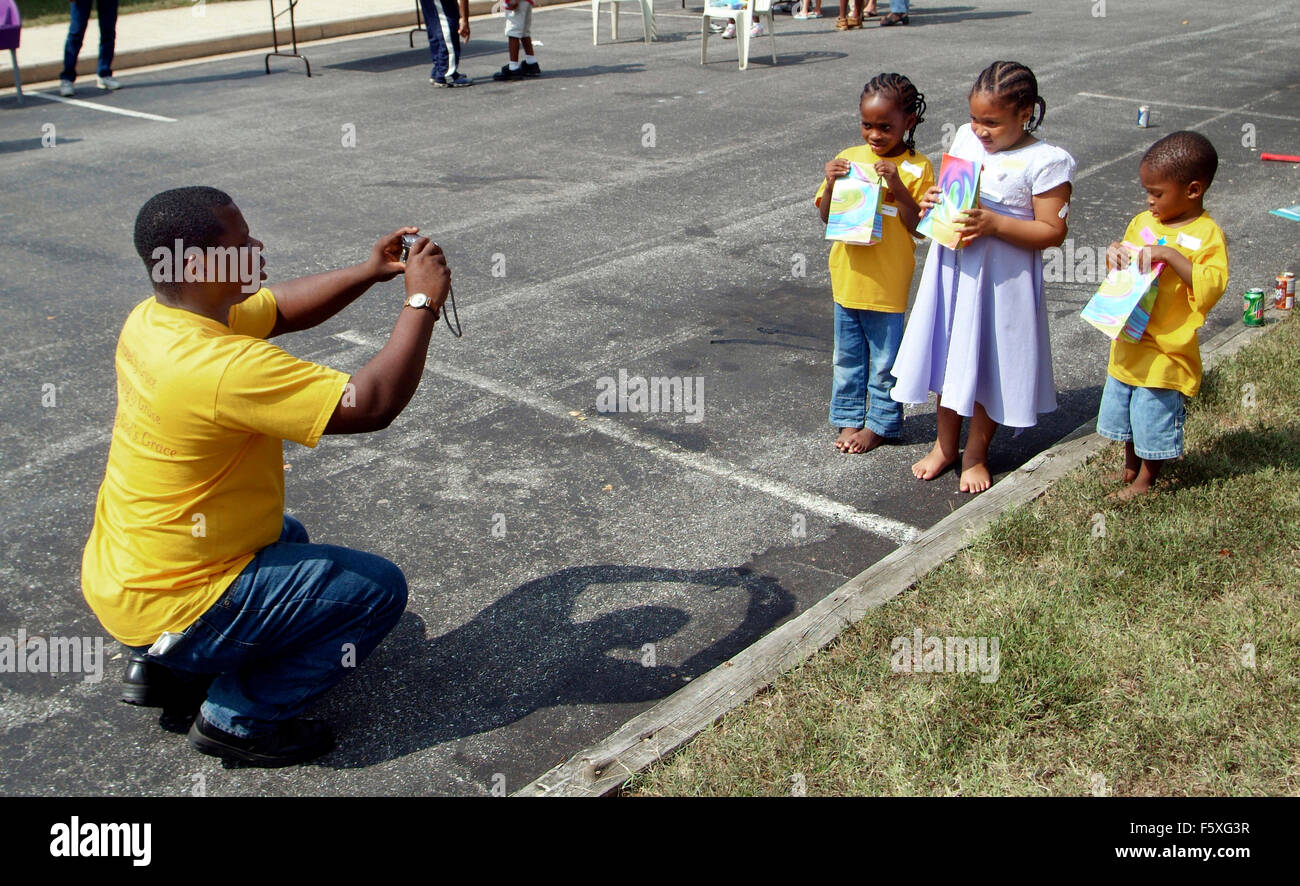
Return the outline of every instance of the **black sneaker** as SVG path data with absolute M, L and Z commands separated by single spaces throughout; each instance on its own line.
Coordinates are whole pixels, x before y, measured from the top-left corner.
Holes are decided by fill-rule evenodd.
M 522 68 L 512 70 L 507 63 L 501 70 L 493 74 L 493 80 L 499 82 L 517 80 L 523 79 L 524 75 Z
M 535 62 L 531 63 L 524 61 L 520 67 L 524 77 L 537 77 L 541 75 L 540 65 Z
M 449 79 L 443 79 L 431 78 L 430 81 L 435 87 L 467 87 L 473 85 L 473 80 L 464 74 L 458 72 Z
M 298 764 L 318 758 L 334 748 L 334 735 L 326 722 L 295 718 L 283 722 L 267 735 L 254 738 L 242 738 L 223 731 L 206 720 L 201 713 L 195 719 L 188 735 L 190 743 L 196 750 L 209 755 L 219 757 L 228 762 L 236 762 L 258 767 L 273 768 Z

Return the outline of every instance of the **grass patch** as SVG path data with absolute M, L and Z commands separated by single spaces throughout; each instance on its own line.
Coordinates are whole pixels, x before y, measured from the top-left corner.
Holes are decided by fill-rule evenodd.
M 1154 496 L 1117 506 L 1104 498 L 1116 485 L 1103 477 L 1123 465 L 1118 443 L 1030 504 L 1005 514 L 970 547 L 897 599 L 871 612 L 830 646 L 696 738 L 670 759 L 629 781 L 625 795 L 787 795 L 799 784 L 810 794 L 935 795 L 1181 795 L 1297 794 L 1300 783 L 1300 621 L 1295 617 L 1300 588 L 1300 391 L 1293 359 L 1300 350 L 1300 323 L 1288 316 L 1278 328 L 1216 369 L 1188 405 L 1186 457 L 1167 467 Z M 983 684 L 976 674 L 898 674 L 890 666 L 892 638 L 911 637 L 918 627 L 926 636 L 999 637 L 1000 676 Z
M 18 5 L 24 27 L 30 27 L 70 22 L 70 0 L 21 0 Z M 129 13 L 181 7 L 189 7 L 194 5 L 193 0 L 119 0 L 119 16 Z M 92 24 L 87 35 L 87 44 L 93 39 L 97 41 L 97 24 Z M 207 4 L 226 2 L 226 0 L 206 0 Z M 97 12 L 91 17 L 97 22 L 98 16 Z

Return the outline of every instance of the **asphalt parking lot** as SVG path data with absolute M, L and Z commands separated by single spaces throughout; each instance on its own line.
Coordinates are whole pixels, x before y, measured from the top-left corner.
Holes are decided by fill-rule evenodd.
M 136 210 L 156 191 L 191 183 L 227 189 L 266 246 L 271 282 L 361 261 L 381 234 L 416 223 L 448 253 L 465 338 L 437 331 L 421 388 L 405 414 L 385 432 L 286 448 L 287 505 L 317 540 L 374 550 L 403 567 L 412 590 L 407 614 L 376 654 L 316 708 L 336 725 L 340 748 L 316 764 L 277 771 L 227 770 L 156 725 L 152 713 L 117 703 L 118 660 L 98 684 L 70 675 L 0 675 L 0 792 L 28 794 L 189 794 L 200 774 L 210 795 L 485 794 L 522 785 L 796 614 L 964 502 L 954 472 L 924 484 L 907 470 L 934 438 L 933 406 L 909 411 L 901 444 L 853 457 L 835 451 L 827 421 L 832 335 L 827 249 L 811 199 L 827 159 L 859 139 L 855 108 L 863 82 L 881 70 L 908 73 L 930 102 L 917 145 L 937 163 L 979 69 L 1001 57 L 1031 65 L 1049 105 L 1042 136 L 1078 159 L 1069 256 L 1107 245 L 1143 205 L 1136 163 L 1152 140 L 1191 127 L 1213 140 L 1222 160 L 1206 204 L 1229 236 L 1232 280 L 1202 339 L 1240 319 L 1240 293 L 1297 264 L 1297 226 L 1266 211 L 1300 201 L 1300 166 L 1260 162 L 1259 151 L 1300 153 L 1300 24 L 1287 8 L 1258 0 L 1223 5 L 1112 1 L 1101 18 L 1090 1 L 994 0 L 972 5 L 916 6 L 910 27 L 837 33 L 832 22 L 776 19 L 778 64 L 761 38 L 742 73 L 733 41 L 709 40 L 710 64 L 699 65 L 699 11 L 659 0 L 657 42 L 641 43 L 638 16 L 623 14 L 618 43 L 591 44 L 589 6 L 543 9 L 533 17 L 542 79 L 501 85 L 487 79 L 506 59 L 499 19 L 476 22 L 463 70 L 484 81 L 465 91 L 430 88 L 427 50 L 394 33 L 308 47 L 313 78 L 290 60 L 237 57 L 123 75 L 120 93 L 82 92 L 87 105 L 0 96 L 0 369 L 6 382 L 0 420 L 0 634 L 103 635 L 80 595 L 79 567 L 114 416 L 113 349 L 123 318 L 150 290 L 130 237 Z M 1059 408 L 1026 433 L 995 438 L 992 468 L 1003 475 L 1096 415 L 1108 341 L 1077 317 L 1096 281 L 1072 276 L 1047 288 Z M 328 324 L 277 342 L 295 355 L 354 372 L 382 345 L 401 307 L 401 280 L 378 286 Z M 634 376 L 699 380 L 700 411 L 602 414 L 595 406 L 602 379 Z M 1152 129 L 1134 126 L 1139 103 L 1152 106 Z

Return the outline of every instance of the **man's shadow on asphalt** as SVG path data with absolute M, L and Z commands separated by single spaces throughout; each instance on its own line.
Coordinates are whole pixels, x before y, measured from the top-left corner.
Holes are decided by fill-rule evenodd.
M 408 612 L 368 662 L 322 701 L 323 712 L 339 729 L 339 750 L 326 759 L 337 768 L 363 767 L 511 724 L 540 709 L 563 705 L 644 703 L 664 698 L 748 646 L 794 609 L 794 597 L 773 579 L 742 567 L 699 570 L 611 565 L 570 567 L 523 584 L 460 627 L 429 640 L 422 619 Z M 651 663 L 644 644 L 661 644 L 692 621 L 688 611 L 662 605 L 634 605 L 581 622 L 574 619 L 575 602 L 589 589 L 602 585 L 617 596 L 619 586 L 653 582 L 700 586 L 711 590 L 742 589 L 749 597 L 744 618 L 726 634 L 677 665 Z M 631 650 L 628 659 L 609 656 L 610 650 Z

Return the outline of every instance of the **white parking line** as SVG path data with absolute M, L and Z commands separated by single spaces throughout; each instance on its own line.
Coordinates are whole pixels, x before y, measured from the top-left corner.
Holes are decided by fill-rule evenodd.
M 768 478 L 707 454 L 676 449 L 655 438 L 615 421 L 583 421 L 570 413 L 579 411 L 548 397 L 439 361 L 427 361 L 426 369 L 450 380 L 466 384 L 512 402 L 521 404 L 567 423 L 580 424 L 588 430 L 641 449 L 683 466 L 785 501 L 804 511 L 815 514 L 832 522 L 843 523 L 901 544 L 914 540 L 922 530 L 907 523 L 877 514 L 861 511 L 850 505 Z M 350 343 L 366 342 L 376 349 L 383 344 L 353 329 L 334 336 Z
M 1247 110 L 1248 104 L 1254 104 L 1258 99 L 1251 102 L 1239 109 L 1233 109 L 1165 101 L 1153 97 L 1135 98 L 1085 92 L 1078 92 L 1078 96 L 1092 98 L 1126 102 L 1135 105 L 1146 104 L 1161 107 L 1219 112 L 1225 115 L 1234 114 L 1249 114 L 1250 116 L 1294 122 L 1300 122 L 1300 117 L 1278 114 L 1274 114 L 1251 110 Z
M 41 92 L 26 92 L 23 96 L 32 96 L 52 101 L 59 102 L 115 114 L 160 122 L 176 123 L 176 119 L 144 112 L 104 105 Z

